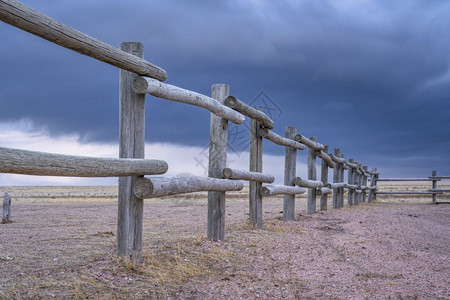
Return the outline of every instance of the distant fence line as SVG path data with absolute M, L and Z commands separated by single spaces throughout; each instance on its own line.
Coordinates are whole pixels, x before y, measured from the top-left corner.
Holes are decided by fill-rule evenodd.
M 431 181 L 431 189 L 424 191 L 376 191 L 376 194 L 380 194 L 393 195 L 397 194 L 402 195 L 432 195 L 432 203 L 437 205 L 437 195 L 441 195 L 446 192 L 450 192 L 450 189 L 446 189 L 442 188 L 440 190 L 437 186 L 437 182 L 446 179 L 450 179 L 450 176 L 437 176 L 437 171 L 432 171 L 432 175 L 427 178 L 377 178 L 376 181 L 395 182 L 404 181 L 411 182 L 415 181 L 416 182 L 427 182 Z
M 1 0 L 0 5 L 0 20 L 67 48 L 120 68 L 120 140 L 119 159 L 79 157 L 1 148 L 0 153 L 9 154 L 0 156 L 0 172 L 39 175 L 96 177 L 101 176 L 119 177 L 117 241 L 118 254 L 139 259 L 141 255 L 142 239 L 143 199 L 197 191 L 208 191 L 208 238 L 212 240 L 223 240 L 225 236 L 225 205 L 226 191 L 242 190 L 243 184 L 239 180 L 249 180 L 249 217 L 251 224 L 258 228 L 263 228 L 262 212 L 263 196 L 283 195 L 283 220 L 295 219 L 295 195 L 308 191 L 307 214 L 316 213 L 317 199 L 320 195 L 320 210 L 327 210 L 328 195 L 332 194 L 332 208 L 344 207 L 344 194 L 347 193 L 347 204 L 351 206 L 374 201 L 377 194 L 377 183 L 380 179 L 376 168 L 369 171 L 367 166 L 351 158 L 346 160 L 338 147 L 330 154 L 329 146 L 319 143 L 316 137 L 307 138 L 297 132 L 297 127 L 286 127 L 285 138 L 272 131 L 275 125 L 272 119 L 257 108 L 252 107 L 230 94 L 230 86 L 225 84 L 213 84 L 211 97 L 161 82 L 167 78 L 166 71 L 143 59 L 143 44 L 135 42 L 121 43 L 121 50 L 106 44 L 58 22 L 14 0 Z M 162 177 L 142 177 L 146 175 L 164 174 L 169 166 L 163 161 L 144 159 L 145 131 L 145 93 L 168 100 L 186 103 L 204 108 L 211 111 L 208 177 L 191 176 L 166 178 Z M 244 123 L 245 116 L 250 118 L 249 170 L 229 169 L 226 164 L 227 158 L 228 121 L 238 124 Z M 262 173 L 263 138 L 285 148 L 284 185 L 274 185 L 274 175 Z M 307 178 L 296 177 L 297 151 L 307 149 Z M 431 193 L 435 204 L 435 196 L 443 191 L 436 188 L 437 177 L 433 172 Z M 317 172 L 317 158 L 321 158 L 320 179 Z M 333 182 L 328 182 L 329 168 L 333 169 Z M 347 182 L 343 181 L 347 170 Z

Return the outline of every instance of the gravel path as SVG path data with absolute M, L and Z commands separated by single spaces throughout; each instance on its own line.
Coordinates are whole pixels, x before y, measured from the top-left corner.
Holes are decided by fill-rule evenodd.
M 13 205 L 13 223 L 0 226 L 0 299 L 54 298 L 171 299 L 441 299 L 450 299 L 450 205 L 376 203 L 318 213 L 311 216 L 305 214 L 304 200 L 298 200 L 296 221 L 286 222 L 280 221 L 281 199 L 267 199 L 264 203 L 264 230 L 254 230 L 247 225 L 248 201 L 235 199 L 227 201 L 227 241 L 213 243 L 206 240 L 206 203 L 204 199 L 181 199 L 148 201 L 145 205 L 144 236 L 145 262 L 142 266 L 121 267 L 114 255 L 117 203 L 38 203 Z

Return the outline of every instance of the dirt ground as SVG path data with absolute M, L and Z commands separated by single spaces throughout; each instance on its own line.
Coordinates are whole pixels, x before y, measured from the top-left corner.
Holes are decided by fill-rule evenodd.
M 296 221 L 281 221 L 282 197 L 264 199 L 264 230 L 254 230 L 248 224 L 248 201 L 244 193 L 231 194 L 227 199 L 226 240 L 222 242 L 210 242 L 205 237 L 207 208 L 205 194 L 145 201 L 143 263 L 117 259 L 115 255 L 117 208 L 117 187 L 1 187 L 1 192 L 8 191 L 12 198 L 12 224 L 0 224 L 0 299 L 258 299 L 450 299 L 450 204 L 431 205 L 431 198 L 379 197 L 375 203 L 306 215 L 305 196 L 296 201 Z M 402 189 L 406 188 L 391 185 L 386 189 Z

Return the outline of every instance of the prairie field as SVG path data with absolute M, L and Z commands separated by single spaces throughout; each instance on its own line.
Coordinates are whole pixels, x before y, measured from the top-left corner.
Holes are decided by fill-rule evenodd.
M 331 196 L 328 197 L 328 210 L 311 215 L 306 215 L 306 194 L 296 199 L 296 221 L 282 221 L 283 197 L 263 198 L 264 229 L 258 230 L 248 225 L 248 190 L 227 193 L 226 212 L 226 240 L 212 243 L 206 239 L 207 193 L 199 193 L 145 200 L 144 209 L 143 262 L 116 258 L 117 186 L 58 186 L 18 187 L 0 187 L 1 196 L 6 191 L 12 198 L 12 223 L 0 225 L 0 299 L 260 299 L 450 299 L 450 204 L 431 205 L 431 196 L 389 195 L 378 195 L 375 202 L 336 210 L 332 208 Z M 427 190 L 432 184 L 380 184 L 380 191 L 401 191 Z M 450 193 L 438 196 L 438 202 L 450 202 Z M 449 188 L 450 184 L 442 182 L 437 187 Z

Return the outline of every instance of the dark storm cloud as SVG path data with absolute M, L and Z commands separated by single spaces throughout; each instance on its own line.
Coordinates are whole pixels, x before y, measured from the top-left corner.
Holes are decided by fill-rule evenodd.
M 261 90 L 265 92 L 282 111 L 282 115 L 275 119 L 277 133 L 283 134 L 285 125 L 294 125 L 307 136 L 315 135 L 332 148 L 340 147 L 347 157 L 353 157 L 372 166 L 384 167 L 393 174 L 396 166 L 406 170 L 411 163 L 416 173 L 428 172 L 431 167 L 450 173 L 450 160 L 447 155 L 450 137 L 448 122 L 450 115 L 449 26 L 450 3 L 446 1 L 135 1 L 51 1 L 27 1 L 25 3 L 75 28 L 116 46 L 122 41 L 138 40 L 145 42 L 145 58 L 167 69 L 169 76 L 168 83 L 209 94 L 211 84 L 221 82 L 229 83 L 233 94 L 249 103 Z M 59 47 L 4 24 L 0 24 L 1 40 L 9 42 L 0 48 L 1 66 L 0 116 L 2 120 L 13 120 L 26 117 L 48 126 L 53 135 L 78 131 L 84 140 L 117 141 L 118 71 L 114 68 Z M 148 140 L 207 146 L 209 114 L 200 109 L 149 97 L 147 124 Z M 268 144 L 266 148 L 271 153 L 283 154 L 282 150 Z

